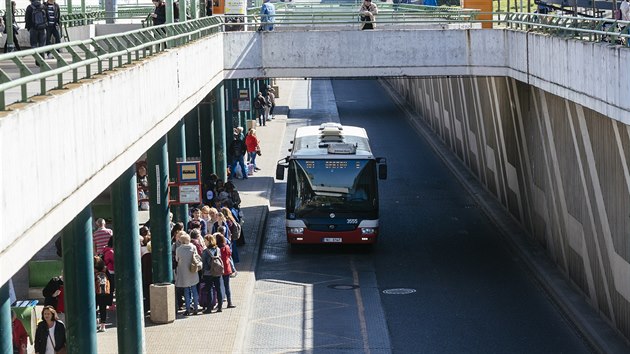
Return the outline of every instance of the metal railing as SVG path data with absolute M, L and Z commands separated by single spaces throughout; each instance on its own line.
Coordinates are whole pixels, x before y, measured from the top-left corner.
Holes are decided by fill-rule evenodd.
M 68 84 L 77 82 L 161 52 L 167 47 L 175 47 L 219 32 L 234 31 L 256 31 L 261 25 L 257 8 L 252 8 L 247 16 L 216 16 L 144 28 L 128 32 L 97 37 L 87 40 L 67 42 L 43 47 L 0 55 L 0 111 L 7 110 L 7 94 L 14 98 L 9 104 L 16 102 L 27 102 L 34 95 L 45 95 L 50 89 L 61 89 Z M 587 41 L 602 41 L 627 45 L 630 39 L 628 22 L 606 19 L 545 15 L 526 13 L 484 13 L 459 8 L 414 6 L 410 11 L 401 11 L 388 4 L 381 5 L 376 20 L 377 28 L 390 29 L 413 28 L 436 24 L 458 28 L 480 27 L 481 22 L 491 22 L 497 27 L 549 34 L 555 36 L 569 37 Z M 359 18 L 356 6 L 333 5 L 319 6 L 311 4 L 307 6 L 279 6 L 274 25 L 274 31 L 300 30 L 306 27 L 312 29 L 357 30 Z M 65 15 L 68 26 L 102 19 L 102 11 L 89 13 Z M 46 61 L 43 56 L 49 51 L 55 62 Z M 490 20 L 481 20 L 482 15 L 489 15 Z M 142 18 L 147 18 L 145 11 Z
M 49 90 L 62 89 L 69 83 L 77 83 L 83 79 L 89 79 L 95 75 L 127 65 L 160 52 L 169 47 L 176 47 L 221 32 L 223 24 L 220 17 L 207 17 L 201 19 L 140 29 L 123 33 L 101 36 L 86 40 L 61 43 L 43 47 L 4 54 L 0 55 L 0 110 L 7 110 L 6 94 L 19 89 L 19 102 L 28 102 L 30 96 L 46 94 Z M 56 60 L 54 65 L 43 59 L 47 52 Z M 29 93 L 29 86 L 38 84 L 39 88 Z M 40 72 L 33 72 L 38 68 Z

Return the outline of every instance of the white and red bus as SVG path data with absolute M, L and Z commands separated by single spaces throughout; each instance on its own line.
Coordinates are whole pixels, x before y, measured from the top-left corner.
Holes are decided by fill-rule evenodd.
M 286 200 L 286 223 L 287 241 L 291 244 L 335 243 L 350 244 L 372 244 L 376 242 L 379 231 L 379 210 L 378 179 L 387 179 L 386 159 L 373 156 L 365 129 L 353 126 L 345 126 L 335 123 L 325 123 L 320 126 L 301 127 L 296 130 L 289 156 L 279 161 L 276 170 L 276 179 L 284 180 L 284 170 L 288 169 Z

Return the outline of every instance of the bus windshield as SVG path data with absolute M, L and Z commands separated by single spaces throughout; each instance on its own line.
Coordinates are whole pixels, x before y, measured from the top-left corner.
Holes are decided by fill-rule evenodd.
M 378 209 L 377 196 L 376 164 L 374 160 L 356 159 L 341 160 L 337 159 L 317 159 L 309 160 L 292 160 L 289 167 L 289 180 L 295 183 L 289 183 L 287 197 L 287 211 L 292 213 L 297 219 L 308 216 L 315 217 L 326 215 L 332 212 L 339 213 L 350 212 L 354 213 L 359 212 L 375 213 Z

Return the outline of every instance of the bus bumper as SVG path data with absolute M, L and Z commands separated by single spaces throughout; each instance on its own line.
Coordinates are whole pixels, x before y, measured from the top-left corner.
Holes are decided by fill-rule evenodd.
M 377 242 L 378 230 L 377 228 L 372 228 L 373 233 L 365 233 L 360 227 L 355 230 L 346 232 L 322 232 L 305 229 L 302 234 L 294 234 L 290 233 L 290 228 L 286 228 L 287 236 L 287 242 L 293 244 L 373 244 Z

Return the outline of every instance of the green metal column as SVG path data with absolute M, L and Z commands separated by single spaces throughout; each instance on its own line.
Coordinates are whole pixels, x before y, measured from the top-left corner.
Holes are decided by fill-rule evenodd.
M 247 116 L 249 112 L 245 111 L 240 111 L 239 114 L 239 122 L 238 126 L 240 126 L 244 128 L 245 129 L 246 128 L 246 124 Z M 247 79 L 239 79 L 239 87 L 238 98 L 240 101 L 240 89 L 247 90 L 248 90 L 247 83 Z
M 187 160 L 196 160 L 200 159 L 200 141 L 199 126 L 198 107 L 195 108 L 186 114 L 184 118 L 185 122 L 185 132 L 186 152 Z
M 207 181 L 210 174 L 215 173 L 216 169 L 214 161 L 214 142 L 212 114 L 212 105 L 215 100 L 214 91 L 210 92 L 199 105 L 200 144 L 202 171 L 202 175 L 203 181 Z
M 177 161 L 186 161 L 186 146 L 185 123 L 183 118 L 181 118 L 168 134 L 169 165 L 170 176 L 173 178 L 173 182 L 177 180 Z M 183 204 L 181 205 L 176 205 L 171 208 L 174 215 L 174 222 L 180 221 L 187 225 L 189 217 L 188 214 L 188 204 Z
M 15 47 L 14 44 L 14 40 L 17 40 L 17 38 L 14 38 L 14 34 L 12 30 L 7 30 L 13 28 L 13 23 L 14 19 L 12 15 L 13 14 L 11 0 L 5 0 L 5 9 L 11 9 L 5 11 L 6 17 L 6 24 L 5 22 L 6 34 L 7 52 L 13 52 Z
M 147 151 L 147 164 L 149 183 L 151 189 L 149 195 L 151 228 L 152 240 L 151 238 L 152 252 L 152 274 L 154 283 L 171 283 L 173 279 L 172 267 L 171 246 L 168 192 L 169 174 L 169 170 L 167 146 L 167 139 L 164 135 Z
M 190 3 L 189 9 L 190 15 L 192 19 L 196 19 L 200 17 L 198 17 L 197 1 L 195 0 L 191 0 Z
M 167 24 L 175 22 L 174 15 L 173 6 L 174 0 L 167 0 L 165 1 L 166 11 L 166 22 Z
M 73 7 L 72 0 L 67 0 L 66 3 L 67 10 L 68 14 L 72 14 L 73 12 Z
M 225 115 L 224 123 L 225 124 L 223 137 L 227 139 L 228 145 L 232 138 L 233 128 L 238 125 L 238 112 L 234 110 L 236 110 L 234 99 L 237 86 L 237 80 L 225 80 L 225 99 L 227 103 L 227 111 Z M 230 163 L 229 159 L 227 162 Z
M 116 267 L 115 277 L 116 281 L 116 292 L 118 320 L 117 328 L 118 342 L 118 352 L 123 353 L 145 353 L 144 319 L 141 269 L 140 258 L 139 227 L 137 217 L 138 206 L 137 199 L 137 186 L 135 166 L 130 166 L 112 185 L 112 197 L 114 228 L 114 256 Z
M 187 20 L 186 15 L 187 11 L 187 0 L 179 0 L 179 22 L 184 22 Z
M 70 280 L 64 283 L 64 294 L 65 312 L 67 317 L 66 326 L 67 347 L 69 353 L 94 353 L 98 352 L 96 333 L 96 313 L 94 271 L 91 206 L 87 205 L 63 230 L 62 237 L 62 243 L 64 278 Z
M 227 179 L 226 143 L 225 108 L 225 100 L 224 85 L 223 82 L 214 89 L 216 100 L 215 104 L 213 106 L 213 120 L 214 152 L 214 157 L 216 168 L 215 170 L 218 177 L 224 181 Z
M 12 329 L 10 301 L 9 290 L 9 281 L 0 287 L 0 353 L 13 353 L 12 344 Z

